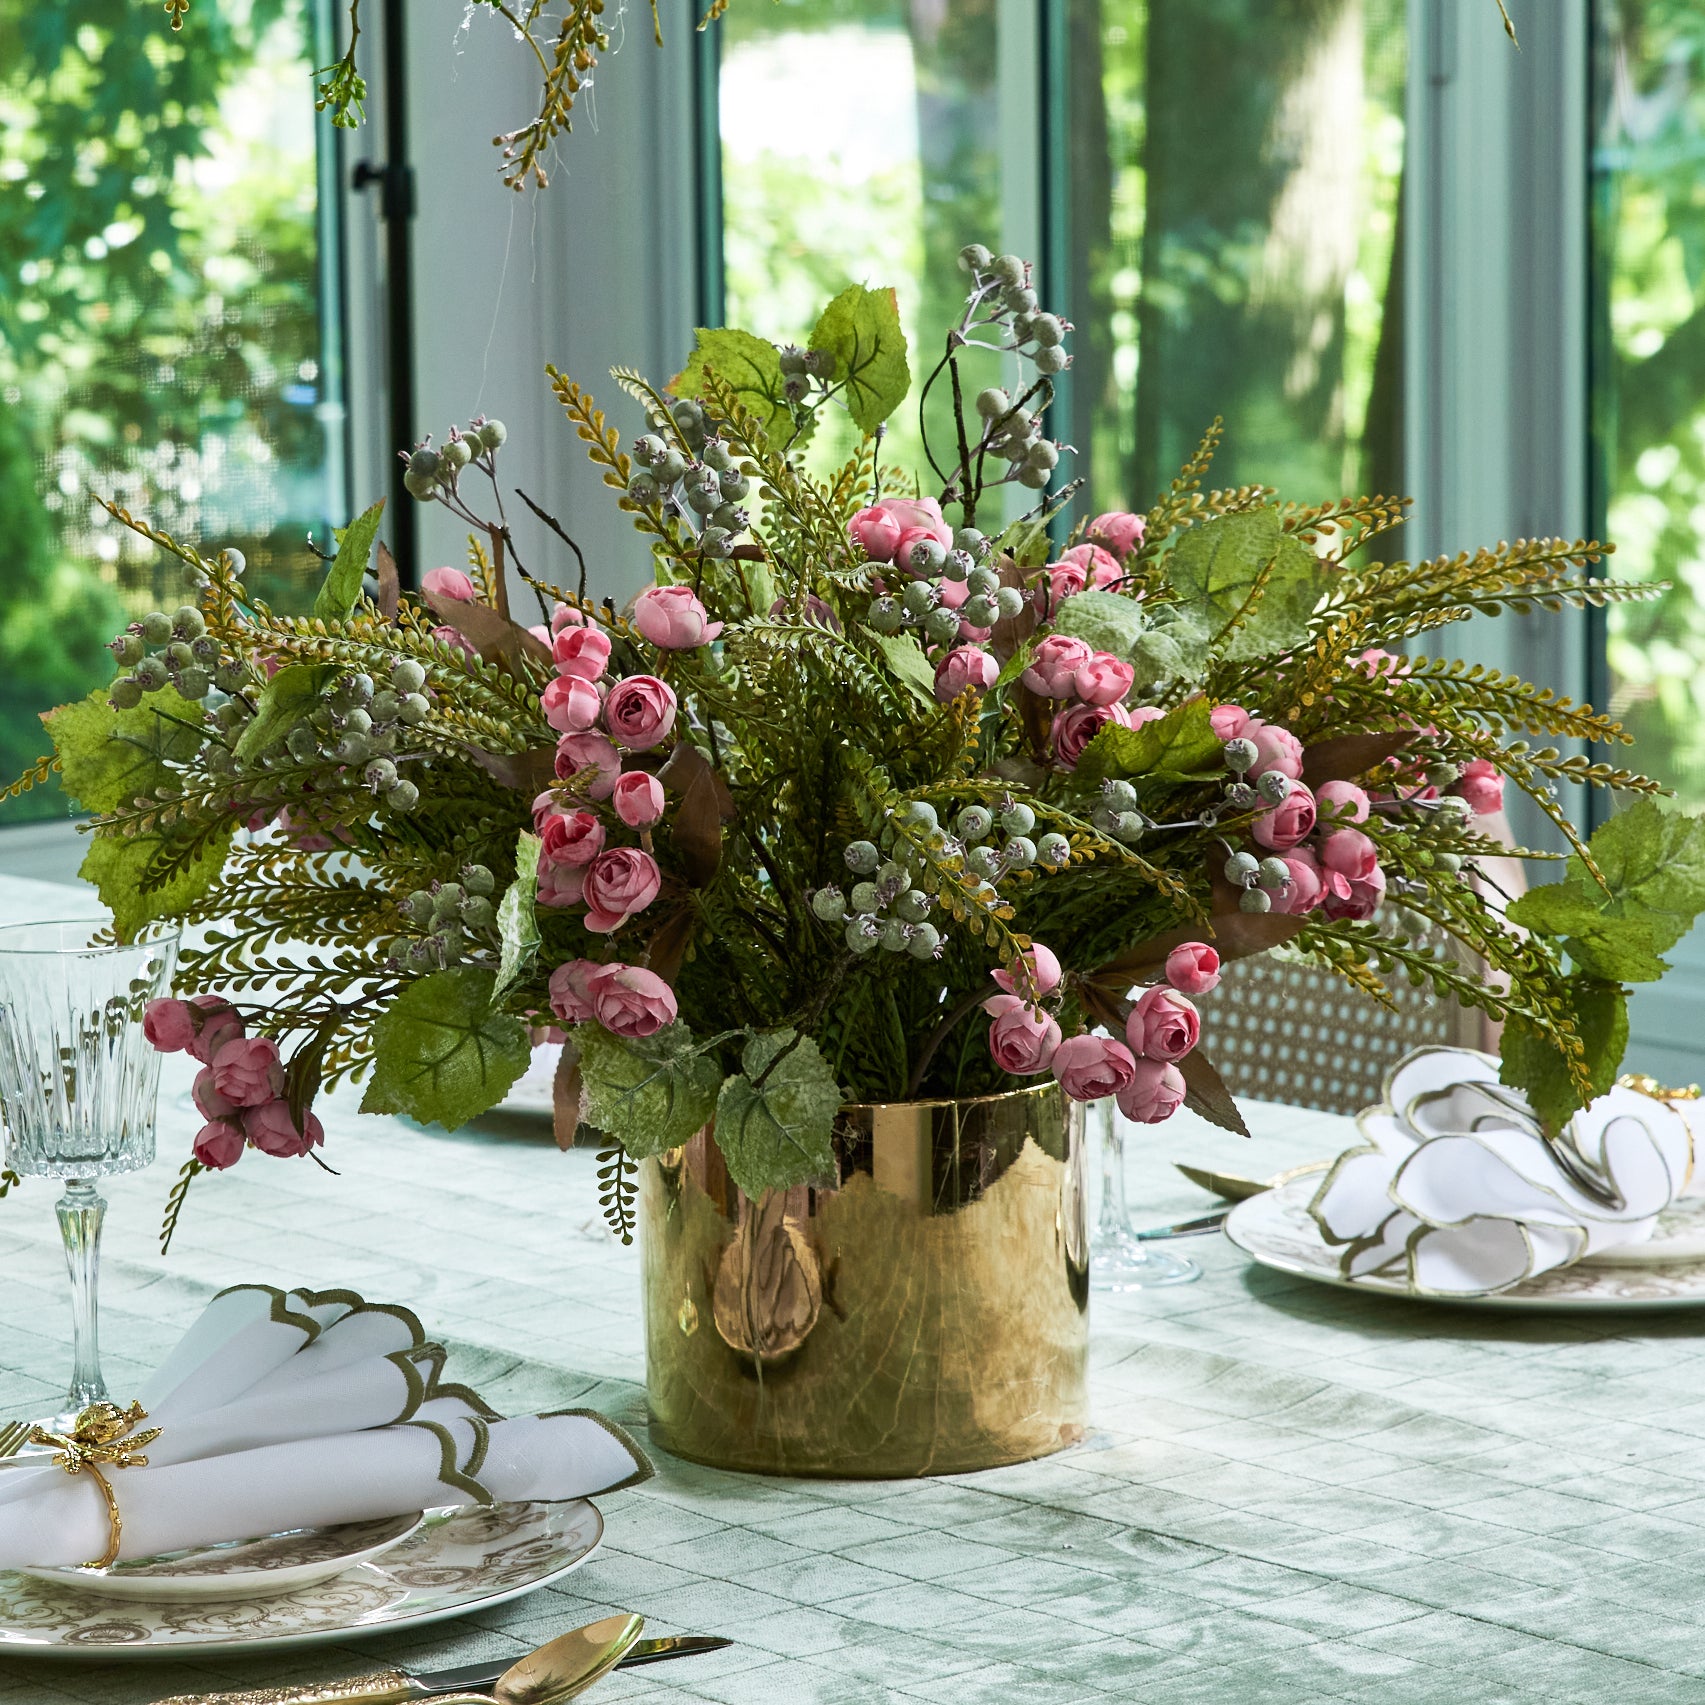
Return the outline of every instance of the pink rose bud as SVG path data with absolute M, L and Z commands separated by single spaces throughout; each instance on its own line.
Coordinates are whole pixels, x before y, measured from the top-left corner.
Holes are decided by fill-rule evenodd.
M 1329 894 L 1324 900 L 1323 909 L 1329 918 L 1338 919 L 1365 920 L 1371 917 L 1385 898 L 1387 887 L 1385 873 L 1376 865 L 1366 877 L 1342 879 L 1348 891 Z
M 632 848 L 614 848 L 602 853 L 586 868 L 584 898 L 588 908 L 585 925 L 588 930 L 603 934 L 612 933 L 653 902 L 660 888 L 660 870 L 654 858 L 643 850 Z
M 665 682 L 653 676 L 637 675 L 623 679 L 611 688 L 604 707 L 605 726 L 616 745 L 631 751 L 643 751 L 653 749 L 666 738 L 674 725 L 677 703 L 675 694 Z
M 323 1143 L 323 1125 L 312 1112 L 305 1112 L 300 1127 L 292 1116 L 287 1100 L 278 1098 L 247 1108 L 243 1115 L 243 1127 L 249 1141 L 261 1151 L 280 1158 L 292 1158 L 307 1154 L 310 1149 Z
M 663 818 L 665 806 L 664 790 L 658 778 L 642 770 L 624 773 L 617 781 L 612 794 L 612 804 L 624 824 L 633 829 L 642 830 L 654 825 Z
M 211 1068 L 215 1089 L 230 1102 L 239 1107 L 251 1108 L 281 1095 L 284 1089 L 284 1070 L 276 1044 L 268 1038 L 243 1038 L 227 1042 L 214 1057 Z
M 1126 1023 L 1126 1037 L 1133 1053 L 1146 1058 L 1171 1062 L 1182 1058 L 1194 1049 L 1199 1039 L 1200 1024 L 1198 1011 L 1187 997 L 1164 985 L 1148 988 L 1134 1005 Z
M 559 675 L 576 677 L 592 683 L 600 680 L 606 671 L 611 650 L 611 640 L 601 629 L 590 626 L 570 626 L 557 633 L 551 643 L 554 662 Z
M 1094 656 L 1092 648 L 1083 640 L 1065 634 L 1051 634 L 1040 642 L 1021 678 L 1031 691 L 1043 697 L 1065 699 L 1074 696 L 1076 672 Z
M 603 850 L 606 834 L 603 824 L 593 812 L 581 809 L 572 812 L 552 811 L 541 820 L 538 831 L 542 840 L 541 857 L 552 864 L 575 867 L 588 865 Z
M 1294 781 L 1301 778 L 1303 763 L 1303 753 L 1299 740 L 1287 730 L 1251 719 L 1243 735 L 1254 743 L 1257 755 L 1249 773 L 1251 780 L 1270 770 L 1278 770 Z
M 1320 845 L 1318 859 L 1324 868 L 1339 873 L 1352 880 L 1365 880 L 1377 866 L 1377 848 L 1370 838 L 1358 830 L 1344 827 L 1326 835 Z
M 189 1003 L 199 1015 L 197 1035 L 186 1045 L 191 1057 L 205 1065 L 211 1064 L 213 1058 L 227 1043 L 244 1036 L 244 1024 L 236 1010 L 224 997 L 213 995 L 194 996 Z
M 1040 999 L 1058 988 L 1063 970 L 1055 953 L 1043 944 L 1033 943 L 1031 947 L 1023 952 L 1013 967 L 993 970 L 991 976 L 996 985 L 1008 994 Z
M 683 585 L 653 586 L 639 594 L 633 613 L 633 622 L 645 639 L 663 649 L 693 649 L 717 637 L 723 630 L 723 624 L 710 621 L 708 611 L 690 587 Z
M 458 649 L 470 660 L 477 660 L 478 652 L 471 642 L 455 627 L 447 625 L 441 625 L 431 629 L 431 636 L 436 640 L 453 648 Z
M 1213 707 L 1210 713 L 1210 724 L 1215 735 L 1223 742 L 1244 736 L 1250 726 L 1251 718 L 1248 712 L 1237 706 L 1228 704 Z
M 1130 726 L 1131 720 L 1118 705 L 1092 705 L 1079 703 L 1071 705 L 1056 712 L 1052 723 L 1051 738 L 1057 762 L 1066 769 L 1074 769 L 1083 751 L 1101 728 L 1114 721 Z
M 1186 1084 L 1176 1065 L 1153 1059 L 1139 1059 L 1135 1061 L 1132 1080 L 1117 1096 L 1118 1107 L 1125 1117 L 1136 1123 L 1157 1124 L 1169 1118 L 1186 1099 Z
M 1211 991 L 1220 981 L 1221 959 L 1215 948 L 1201 942 L 1189 942 L 1174 948 L 1168 955 L 1165 963 L 1164 974 L 1170 986 L 1186 995 L 1200 995 Z
M 1076 671 L 1073 680 L 1077 696 L 1086 703 L 1093 705 L 1111 705 L 1123 699 L 1134 681 L 1134 667 L 1111 654 L 1097 652 Z
M 996 996 L 983 1005 L 994 1014 L 989 1033 L 990 1053 L 1001 1070 L 1014 1075 L 1034 1075 L 1047 1071 L 1060 1044 L 1061 1032 L 1055 1020 L 1015 995 Z
M 552 636 L 548 627 L 542 623 L 529 625 L 526 631 L 548 649 L 552 643 Z
M 1121 561 L 1142 544 L 1146 530 L 1145 516 L 1127 512 L 1106 512 L 1092 519 L 1087 529 L 1087 538 L 1103 546 Z
M 677 1020 L 677 1003 L 673 991 L 662 979 L 647 969 L 619 964 L 600 967 L 588 980 L 593 1014 L 598 1023 L 613 1034 L 630 1040 L 647 1037 Z
M 580 733 L 592 729 L 604 708 L 597 686 L 592 681 L 573 675 L 559 675 L 546 686 L 541 696 L 541 707 L 548 723 L 561 733 Z
M 892 562 L 902 532 L 901 523 L 879 504 L 862 509 L 853 516 L 848 524 L 849 536 L 871 561 Z
M 1085 569 L 1078 563 L 1061 561 L 1047 565 L 1045 571 L 1048 577 L 1048 614 L 1053 614 L 1066 599 L 1086 590 L 1087 578 Z
M 553 1013 L 565 1024 L 578 1024 L 590 1021 L 594 1015 L 589 983 L 592 977 L 607 968 L 599 963 L 577 958 L 558 966 L 551 974 L 549 980 L 549 999 Z
M 235 1165 L 242 1155 L 245 1145 L 245 1134 L 240 1124 L 222 1120 L 213 1120 L 201 1127 L 193 1140 L 193 1155 L 203 1166 L 212 1170 L 223 1170 Z
M 1062 553 L 1062 561 L 1083 569 L 1088 586 L 1099 589 L 1116 582 L 1120 577 L 1119 564 L 1107 550 L 1091 541 L 1074 546 Z
M 1093 1034 L 1085 1034 L 1066 1039 L 1057 1046 L 1051 1062 L 1053 1074 L 1067 1096 L 1076 1101 L 1096 1101 L 1129 1087 L 1134 1075 L 1135 1059 L 1123 1043 Z
M 577 907 L 584 903 L 585 867 L 542 862 L 538 871 L 535 898 L 537 904 L 553 908 L 563 909 Z
M 178 1052 L 190 1046 L 196 1035 L 195 1015 L 186 1001 L 170 998 L 160 998 L 148 1002 L 144 1008 L 143 1027 L 145 1038 L 157 1050 L 163 1052 Z
M 1255 817 L 1251 831 L 1256 841 L 1263 846 L 1276 851 L 1283 851 L 1295 846 L 1313 832 L 1316 821 L 1316 806 L 1311 790 L 1297 782 L 1285 800 Z
M 422 580 L 422 589 L 424 593 L 459 602 L 474 602 L 477 598 L 476 590 L 470 577 L 464 571 L 451 567 L 441 567 L 427 571 Z
M 586 795 L 595 801 L 608 799 L 621 772 L 620 755 L 610 740 L 601 734 L 586 732 L 566 734 L 559 740 L 556 751 L 555 770 L 558 777 L 565 782 L 589 770 L 598 772 L 585 788 Z
M 1306 848 L 1296 847 L 1280 855 L 1289 872 L 1290 882 L 1285 888 L 1271 893 L 1272 911 L 1288 915 L 1304 915 L 1318 907 L 1324 893 L 1323 874 L 1313 854 Z
M 577 608 L 564 602 L 559 602 L 554 605 L 550 619 L 550 628 L 553 636 L 566 628 L 592 625 L 591 618 Z
M 1336 822 L 1365 823 L 1369 814 L 1369 796 L 1362 788 L 1350 782 L 1333 780 L 1321 784 L 1315 791 L 1318 816 L 1322 824 Z
M 1468 802 L 1476 814 L 1485 815 L 1502 810 L 1505 778 L 1488 759 L 1474 759 L 1465 765 L 1461 776 L 1451 791 Z
M 935 696 L 939 702 L 948 703 L 967 690 L 987 691 L 997 678 L 1000 665 L 992 655 L 974 645 L 960 645 L 947 652 L 937 665 L 935 673 Z
M 227 1119 L 239 1111 L 238 1105 L 218 1090 L 211 1068 L 203 1068 L 196 1076 L 191 1091 L 193 1103 L 206 1119 L 216 1121 Z

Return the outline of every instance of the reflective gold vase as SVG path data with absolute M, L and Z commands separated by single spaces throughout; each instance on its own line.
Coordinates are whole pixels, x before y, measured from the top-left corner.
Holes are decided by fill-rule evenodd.
M 843 1107 L 834 1130 L 837 1176 L 749 1201 L 730 1180 L 707 1130 L 685 1147 L 643 1164 L 641 1202 L 649 1398 L 655 1442 L 676 1455 L 716 1466 L 776 1474 L 882 1478 L 969 1471 L 1039 1457 L 1079 1440 L 1086 1424 L 1087 1238 L 1081 1110 L 1052 1083 L 987 1099 Z

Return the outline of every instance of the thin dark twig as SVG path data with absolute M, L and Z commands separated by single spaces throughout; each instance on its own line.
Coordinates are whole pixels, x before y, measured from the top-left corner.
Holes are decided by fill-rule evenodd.
M 516 488 L 516 493 L 535 515 L 555 533 L 572 551 L 579 565 L 579 597 L 583 605 L 586 599 L 587 565 L 581 549 L 575 541 L 564 529 L 555 517 L 541 507 L 521 488 Z

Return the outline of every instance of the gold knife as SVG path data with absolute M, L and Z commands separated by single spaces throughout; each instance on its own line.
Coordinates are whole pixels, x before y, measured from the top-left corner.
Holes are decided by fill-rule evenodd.
M 1293 1179 L 1326 1170 L 1330 1162 L 1318 1161 L 1287 1169 L 1266 1180 L 1251 1179 L 1240 1175 L 1203 1169 L 1175 1162 L 1176 1169 L 1191 1182 L 1212 1193 L 1230 1201 L 1241 1201 L 1274 1188 Z

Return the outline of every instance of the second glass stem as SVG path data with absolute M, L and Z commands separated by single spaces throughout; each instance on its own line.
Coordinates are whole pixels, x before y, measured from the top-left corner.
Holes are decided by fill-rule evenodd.
M 71 1286 L 74 1338 L 74 1367 L 67 1408 L 72 1414 L 92 1403 L 107 1399 L 108 1393 L 101 1373 L 98 1328 L 98 1276 L 100 1233 L 107 1204 L 89 1181 L 69 1180 L 64 1195 L 56 1205 Z

